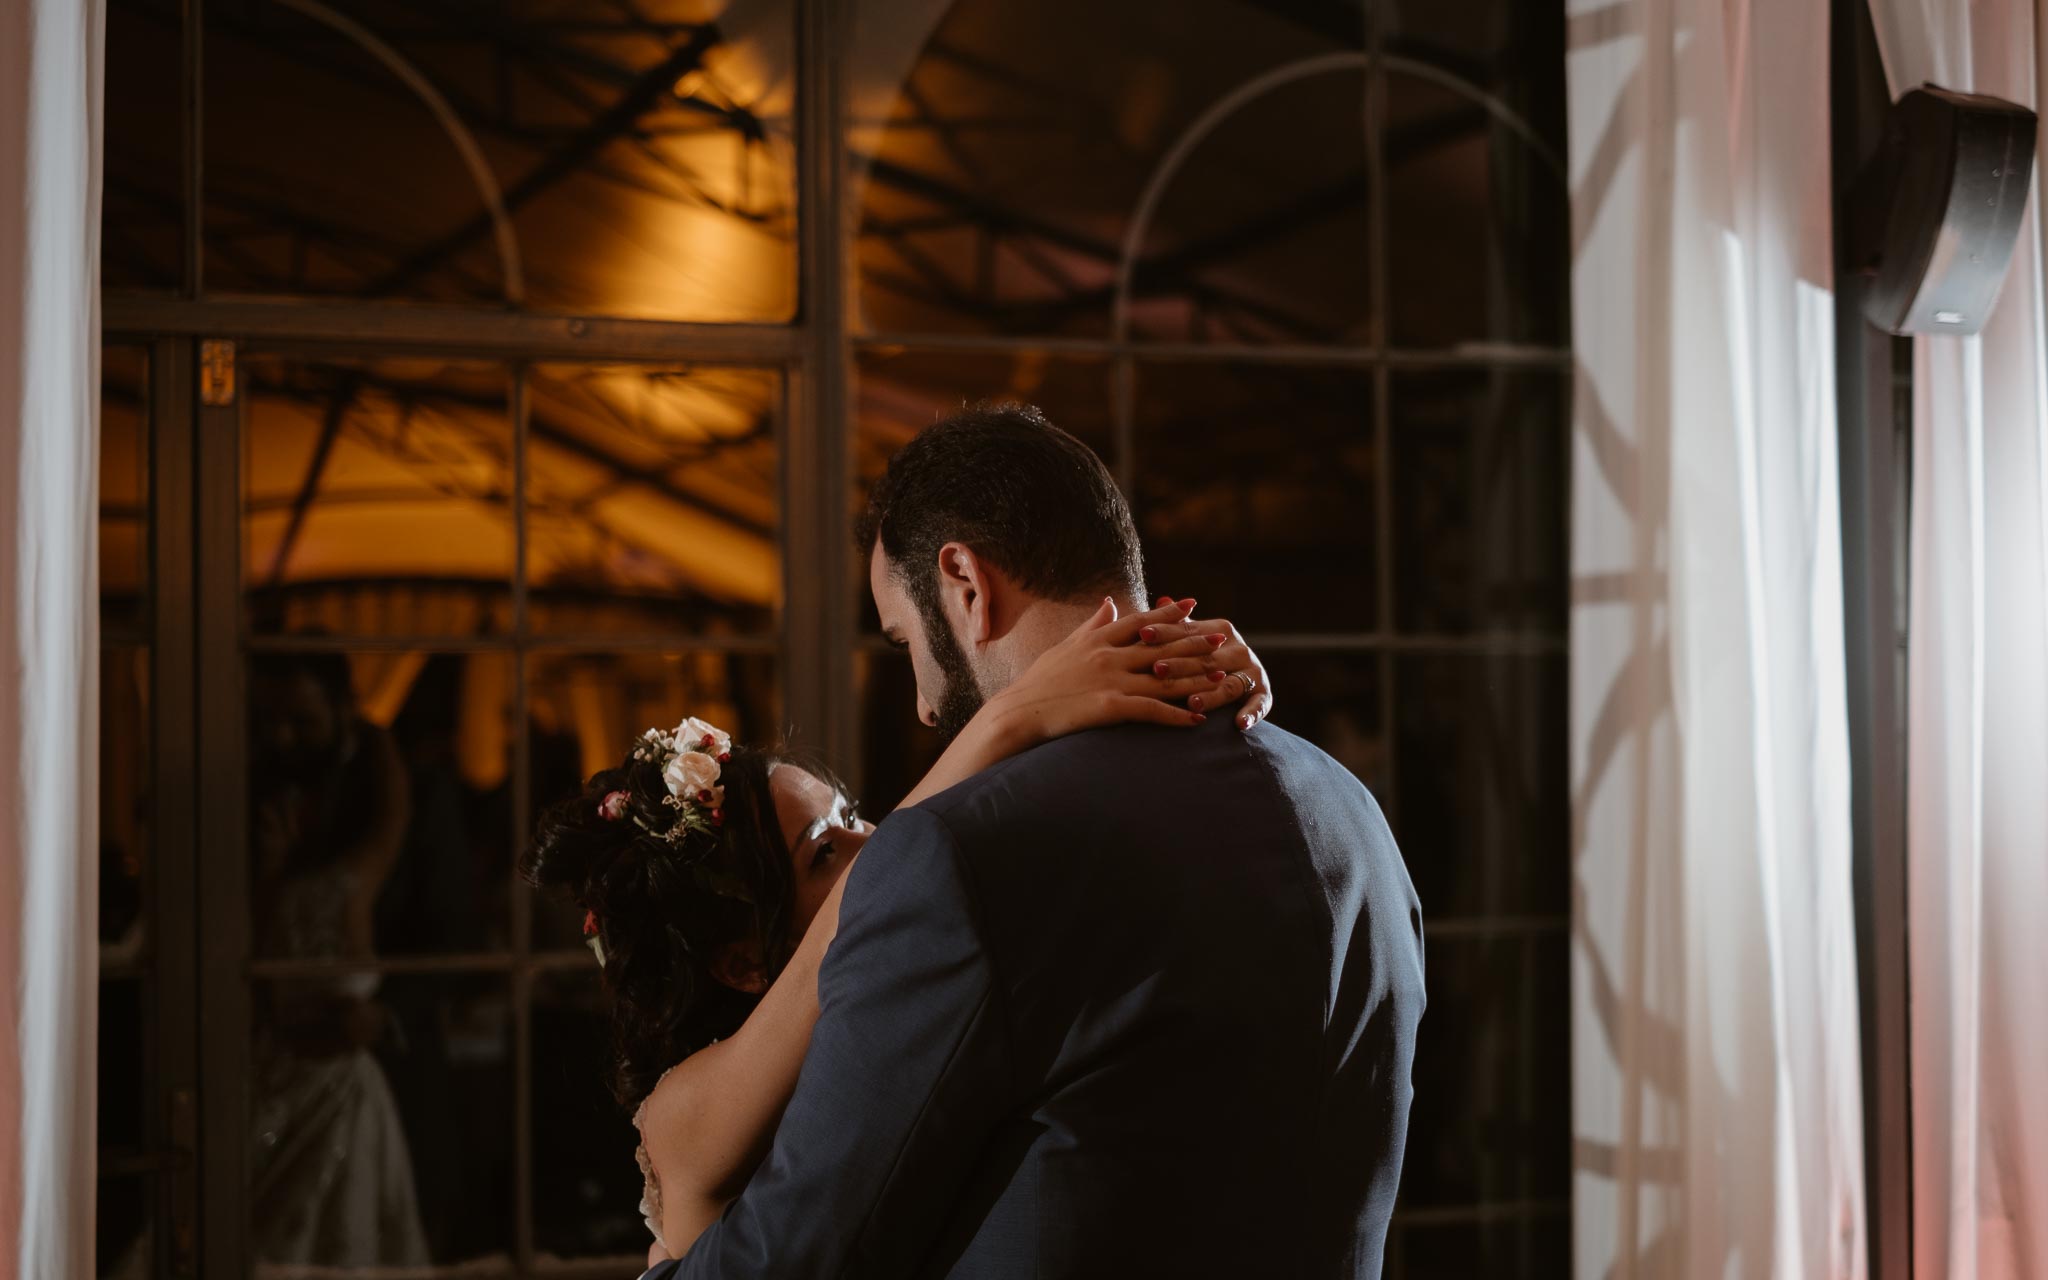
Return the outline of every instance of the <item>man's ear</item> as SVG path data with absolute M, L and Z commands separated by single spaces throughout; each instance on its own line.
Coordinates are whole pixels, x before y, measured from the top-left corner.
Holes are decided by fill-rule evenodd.
M 722 985 L 740 992 L 758 995 L 765 993 L 770 985 L 770 979 L 757 942 L 750 941 L 726 943 L 716 951 L 709 966 L 712 976 Z
M 996 637 L 994 577 L 990 569 L 972 549 L 960 542 L 948 542 L 939 551 L 938 577 L 941 599 L 962 643 L 970 647 L 985 643 Z

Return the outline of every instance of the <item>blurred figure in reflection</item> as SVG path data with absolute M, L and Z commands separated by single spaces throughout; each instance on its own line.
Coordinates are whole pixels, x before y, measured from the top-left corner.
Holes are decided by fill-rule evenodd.
M 376 974 L 283 979 L 255 986 L 254 1095 L 252 1101 L 251 1220 L 256 1258 L 267 1267 L 420 1265 L 428 1261 L 407 1141 L 386 1078 L 370 1050 L 385 1039 L 391 1020 L 375 999 Z M 378 894 L 405 842 L 411 807 L 407 775 L 391 736 L 357 715 L 347 661 L 339 655 L 291 655 L 257 662 L 250 686 L 251 836 L 257 954 L 276 960 L 360 961 L 372 958 L 374 910 Z

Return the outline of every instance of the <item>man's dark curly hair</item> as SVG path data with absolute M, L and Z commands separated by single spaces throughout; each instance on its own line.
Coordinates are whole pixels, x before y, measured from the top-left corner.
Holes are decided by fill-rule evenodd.
M 983 403 L 966 407 L 922 432 L 893 456 L 885 475 L 874 485 L 855 529 L 855 546 L 865 557 L 879 542 L 891 567 L 928 621 L 937 614 L 937 553 L 949 542 L 962 542 L 1034 595 L 1068 602 L 1114 593 L 1142 599 L 1144 579 L 1141 547 L 1130 509 L 1107 468 L 1088 446 L 1050 423 L 1038 408 L 1020 403 Z

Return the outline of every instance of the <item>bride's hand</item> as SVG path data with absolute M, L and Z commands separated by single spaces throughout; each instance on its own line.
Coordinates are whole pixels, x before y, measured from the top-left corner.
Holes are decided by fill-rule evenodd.
M 1170 602 L 1146 612 L 1118 618 L 1113 600 L 1105 599 L 1097 612 L 1061 642 L 1039 656 L 989 707 L 1004 719 L 1015 749 L 1090 728 L 1136 722 L 1188 727 L 1203 723 L 1207 715 L 1236 703 L 1227 693 L 1240 687 L 1216 661 L 1239 656 L 1230 646 L 1231 633 L 1191 630 L 1187 624 L 1195 601 Z M 1174 705 L 1196 697 L 1203 699 L 1200 707 Z M 1169 627 L 1181 638 L 1175 641 L 1164 636 Z M 1159 638 L 1156 646 L 1144 642 L 1147 635 Z
M 1140 628 L 1140 640 L 1155 651 L 1155 674 L 1180 689 L 1196 683 L 1206 686 L 1192 689 L 1186 696 L 1191 711 L 1212 713 L 1241 703 L 1235 720 L 1240 729 L 1248 729 L 1270 714 L 1273 704 L 1270 679 L 1256 654 L 1228 620 L 1185 619 L 1148 623 Z M 1163 596 L 1159 602 L 1162 610 L 1176 603 Z M 1191 612 L 1195 601 L 1185 600 L 1177 602 Z

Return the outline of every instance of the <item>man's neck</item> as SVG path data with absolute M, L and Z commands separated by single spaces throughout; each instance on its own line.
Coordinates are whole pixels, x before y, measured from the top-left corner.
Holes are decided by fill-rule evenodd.
M 1019 613 L 1003 637 L 1001 651 L 993 656 L 997 661 L 984 692 L 991 695 L 1005 689 L 1042 654 L 1065 639 L 1096 612 L 1100 600 L 1068 602 L 1037 598 L 1031 600 Z M 1143 606 L 1122 593 L 1115 593 L 1119 617 L 1142 610 Z

